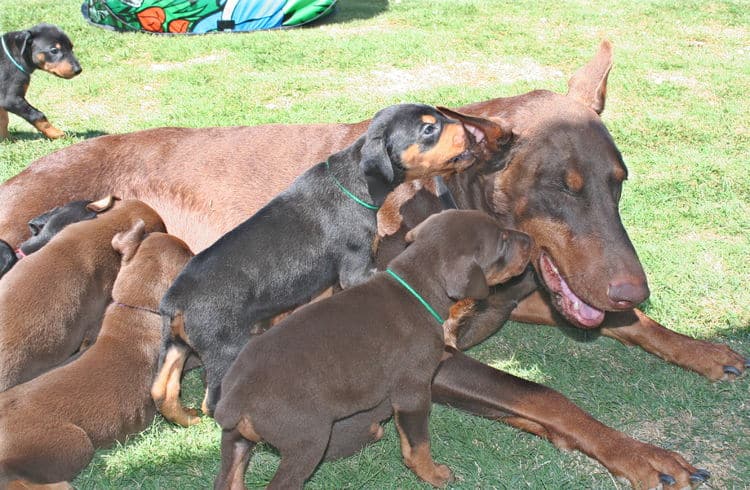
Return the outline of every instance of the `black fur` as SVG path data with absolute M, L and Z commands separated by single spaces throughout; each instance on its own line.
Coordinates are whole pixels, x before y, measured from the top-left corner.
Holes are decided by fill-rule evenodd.
M 44 69 L 64 78 L 70 78 L 82 72 L 80 64 L 74 55 L 71 41 L 59 27 L 48 24 L 39 24 L 27 30 L 4 33 L 2 37 L 8 50 L 8 55 L 0 47 L 0 107 L 23 118 L 32 125 L 41 121 L 46 121 L 45 115 L 30 104 L 25 98 L 31 75 L 36 69 Z M 49 67 L 65 66 L 64 72 L 51 72 Z M 23 72 L 10 60 L 9 56 L 23 68 Z M 0 131 L 7 129 L 0 127 Z
M 408 148 L 418 144 L 420 152 L 428 151 L 440 142 L 443 125 L 456 124 L 431 107 L 412 103 L 385 108 L 376 115 L 366 133 L 348 148 L 329 157 L 330 169 L 322 162 L 298 178 L 291 186 L 253 216 L 193 258 L 175 281 L 161 302 L 164 340 L 159 361 L 161 371 L 169 347 L 184 349 L 184 342 L 200 357 L 206 369 L 207 407 L 211 413 L 219 397 L 221 379 L 249 337 L 252 327 L 259 322 L 308 302 L 326 288 L 336 285 L 347 288 L 365 281 L 373 272 L 372 246 L 376 231 L 376 212 L 360 205 L 344 194 L 334 181 L 334 176 L 347 189 L 364 201 L 380 205 L 390 191 L 403 181 L 408 170 L 399 157 Z M 172 331 L 181 314 L 186 338 L 181 338 Z M 424 114 L 435 118 L 436 124 L 425 130 Z

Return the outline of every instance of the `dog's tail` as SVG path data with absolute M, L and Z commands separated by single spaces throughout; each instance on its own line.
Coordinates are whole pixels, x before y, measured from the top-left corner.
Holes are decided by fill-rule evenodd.
M 184 327 L 184 318 L 181 311 L 169 312 L 162 301 L 162 307 L 160 312 L 162 316 L 162 340 L 156 376 L 151 389 L 151 394 L 157 408 L 167 420 L 185 427 L 199 423 L 200 419 L 197 415 L 197 411 L 183 407 L 180 400 L 180 385 L 185 362 L 192 351 Z

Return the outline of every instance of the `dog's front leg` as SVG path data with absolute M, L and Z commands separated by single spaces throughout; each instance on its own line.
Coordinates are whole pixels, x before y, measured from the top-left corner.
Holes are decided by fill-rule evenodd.
M 620 312 L 608 312 L 598 332 L 605 336 L 613 338 L 628 346 L 639 346 L 644 350 L 665 360 L 714 380 L 733 379 L 741 375 L 750 367 L 750 360 L 737 353 L 725 345 L 692 338 L 668 329 L 637 309 Z M 568 324 L 552 307 L 544 295 L 536 291 L 521 302 L 511 315 L 511 319 L 522 322 L 558 326 Z
M 708 473 L 692 466 L 679 454 L 639 441 L 601 423 L 585 412 L 557 391 L 498 370 L 470 358 L 458 351 L 440 364 L 432 385 L 432 395 L 433 401 L 455 407 L 486 418 L 503 421 L 513 426 L 547 439 L 561 449 L 576 449 L 597 460 L 613 474 L 628 479 L 635 488 L 655 488 L 673 481 L 676 488 L 685 488 L 709 478 Z
M 6 100 L 5 109 L 21 117 L 34 126 L 39 131 L 45 135 L 48 139 L 56 139 L 64 136 L 64 132 L 58 129 L 51 124 L 43 113 L 35 108 L 22 97 L 18 96 L 14 96 Z
M 608 313 L 600 332 L 604 335 L 616 339 L 627 345 L 637 345 L 646 351 L 674 364 L 693 371 L 713 380 L 735 379 L 750 367 L 750 360 L 742 356 L 725 345 L 692 338 L 670 330 L 650 318 L 639 309 L 616 313 Z

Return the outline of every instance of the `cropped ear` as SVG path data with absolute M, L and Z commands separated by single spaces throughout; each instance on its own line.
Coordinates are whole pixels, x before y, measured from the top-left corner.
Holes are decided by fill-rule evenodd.
M 129 230 L 117 233 L 113 238 L 111 243 L 114 250 L 121 254 L 124 262 L 130 261 L 135 254 L 145 235 L 145 223 L 143 220 L 139 219 Z
M 484 143 L 488 151 L 492 152 L 497 151 L 499 147 L 509 142 L 512 136 L 512 129 L 509 123 L 499 118 L 485 118 L 467 115 L 438 105 L 437 109 L 446 116 L 460 121 L 464 126 L 474 137 L 476 143 Z
M 567 95 L 575 98 L 592 109 L 599 115 L 603 112 L 605 105 L 607 79 L 613 63 L 612 44 L 606 39 L 601 42 L 600 48 L 594 58 L 581 68 L 572 76 L 568 82 L 569 89 Z
M 489 294 L 489 290 L 484 273 L 473 257 L 463 256 L 451 264 L 445 264 L 443 267 L 444 271 L 445 289 L 450 299 L 457 300 L 469 298 L 478 300 L 487 298 Z
M 360 167 L 364 173 L 368 188 L 368 191 L 375 205 L 380 206 L 382 205 L 386 197 L 393 187 L 394 175 L 393 165 L 387 152 L 385 139 L 382 134 L 374 135 L 367 134 L 364 143 L 361 148 L 360 159 Z
M 116 197 L 111 195 L 109 195 L 99 200 L 89 203 L 86 207 L 87 210 L 97 213 L 100 213 L 109 209 L 113 206 L 115 201 L 120 199 Z

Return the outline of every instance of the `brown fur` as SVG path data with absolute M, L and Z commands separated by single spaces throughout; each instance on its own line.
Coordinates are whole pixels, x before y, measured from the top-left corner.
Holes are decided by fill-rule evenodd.
M 349 144 L 364 132 L 367 122 L 351 124 L 303 125 L 188 129 L 166 128 L 98 138 L 79 143 L 37 160 L 29 168 L 0 187 L 0 235 L 15 247 L 26 237 L 26 221 L 42 212 L 67 201 L 115 192 L 124 197 L 140 197 L 159 211 L 172 232 L 188 241 L 195 250 L 201 250 L 256 211 L 306 169 Z M 617 149 L 598 115 L 605 107 L 607 80 L 612 62 L 612 46 L 605 40 L 596 55 L 570 79 L 567 95 L 538 90 L 517 96 L 493 99 L 462 107 L 462 112 L 485 117 L 501 117 L 513 126 L 512 160 L 504 169 L 484 178 L 483 184 L 463 187 L 467 206 L 489 210 L 497 216 L 526 216 L 534 209 L 528 195 L 535 190 L 544 195 L 538 180 L 542 163 L 549 159 L 550 141 L 565 135 L 561 148 L 566 150 L 570 141 L 588 142 L 576 156 L 595 161 L 618 162 L 607 169 L 617 182 L 626 176 L 617 159 Z M 635 481 L 657 482 L 660 468 L 672 470 L 679 455 L 636 441 L 597 422 L 559 393 L 536 384 L 526 382 L 458 354 L 443 364 L 435 379 L 435 400 L 499 421 L 512 413 L 521 413 L 524 419 L 545 427 L 546 433 L 565 434 L 572 448 L 580 450 L 603 463 L 611 471 Z M 607 311 L 600 333 L 640 347 L 668 361 L 715 380 L 735 377 L 725 366 L 744 374 L 745 358 L 727 346 L 698 340 L 670 331 L 635 308 L 619 305 L 619 311 Z M 612 305 L 607 295 L 608 282 L 617 275 L 615 269 L 636 271 L 641 267 L 632 253 L 627 261 L 615 251 L 629 240 L 623 233 L 599 249 L 608 255 L 581 264 L 580 255 L 567 253 L 577 247 L 576 241 L 555 248 L 553 259 L 572 287 L 590 304 Z M 557 325 L 565 324 L 545 291 L 535 291 L 518 304 L 512 318 L 519 321 Z M 462 329 L 470 346 L 495 333 L 505 319 L 502 315 L 486 329 Z M 557 229 L 541 226 L 533 229 L 542 243 Z M 679 483 L 688 481 L 689 473 L 684 469 L 672 474 Z M 468 177 L 455 184 L 453 190 L 470 181 Z M 279 140 L 301 143 L 279 145 Z M 629 282 L 625 273 L 619 282 Z M 538 256 L 532 262 L 538 269 Z
M 39 251 L 21 260 L 0 280 L 0 392 L 30 379 L 59 364 L 72 355 L 87 338 L 91 342 L 96 336 L 105 308 L 109 302 L 113 284 L 120 266 L 120 257 L 112 248 L 110 243 L 114 235 L 131 227 L 137 220 L 145 220 L 147 231 L 164 231 L 164 226 L 158 216 L 151 208 L 139 201 L 117 201 L 113 207 L 91 220 L 75 223 L 66 227 Z
M 96 343 L 76 360 L 0 394 L 0 489 L 11 480 L 19 479 L 36 484 L 70 481 L 89 463 L 95 450 L 140 431 L 149 425 L 156 411 L 149 390 L 154 373 L 161 337 L 161 319 L 156 312 L 160 298 L 178 272 L 192 255 L 184 242 L 172 236 L 161 233 L 144 234 L 146 227 L 143 221 L 138 221 L 131 229 L 120 233 L 110 240 L 122 256 L 122 265 L 113 289 L 114 302 L 107 308 Z
M 223 380 L 222 393 L 215 415 L 224 432 L 222 440 L 222 469 L 214 488 L 241 488 L 250 448 L 262 439 L 278 448 L 283 458 L 269 488 L 299 488 L 327 452 L 339 452 L 331 433 L 334 422 L 388 403 L 394 411 L 405 463 L 418 476 L 434 486 L 444 486 L 451 477 L 448 467 L 435 464 L 430 454 L 428 423 L 431 379 L 444 353 L 441 325 L 403 285 L 387 273 L 378 273 L 368 281 L 299 310 L 270 331 L 248 342 Z M 486 299 L 498 269 L 523 270 L 528 263 L 531 242 L 525 234 L 500 229 L 498 223 L 486 214 L 475 210 L 452 210 L 431 216 L 410 233 L 414 243 L 388 265 L 442 316 L 456 300 L 464 298 Z M 380 437 L 378 425 L 369 423 L 369 438 Z

